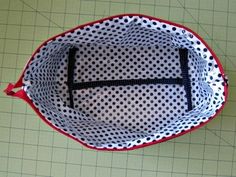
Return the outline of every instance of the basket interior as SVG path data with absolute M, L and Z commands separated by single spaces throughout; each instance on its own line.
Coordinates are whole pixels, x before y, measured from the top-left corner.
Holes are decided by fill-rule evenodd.
M 138 144 L 161 139 L 190 129 L 209 119 L 224 102 L 222 79 L 217 65 L 211 54 L 201 42 L 191 33 L 178 27 L 142 17 L 134 16 L 125 16 L 108 20 L 78 29 L 61 36 L 43 46 L 28 67 L 24 76 L 24 88 L 30 98 L 41 112 L 53 125 L 89 145 L 101 148 L 128 148 Z

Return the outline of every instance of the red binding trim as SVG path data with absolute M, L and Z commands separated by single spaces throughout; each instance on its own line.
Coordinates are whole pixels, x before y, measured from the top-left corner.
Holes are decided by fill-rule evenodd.
M 196 33 L 187 27 L 184 26 L 176 23 L 150 16 L 141 14 L 120 14 L 122 15 L 111 16 L 107 18 L 105 18 L 92 22 L 81 25 L 50 38 L 41 44 L 33 54 L 27 63 L 20 77 L 16 83 L 17 84 L 9 84 L 5 90 L 4 91 L 7 95 L 20 98 L 27 102 L 33 109 L 43 121 L 55 130 L 76 141 L 88 148 L 97 150 L 114 151 L 121 151 L 132 150 L 152 145 L 166 141 L 183 135 L 199 128 L 203 126 L 209 122 L 219 114 L 223 109 L 228 98 L 228 87 L 226 82 L 224 86 L 225 100 L 224 104 L 218 109 L 215 115 L 205 122 L 193 128 L 183 132 L 159 140 L 131 147 L 132 148 L 127 148 L 119 149 L 115 148 L 111 149 L 103 148 L 98 148 L 90 146 L 79 140 L 67 133 L 56 127 L 47 120 L 39 111 L 32 102 L 27 95 L 24 90 L 20 90 L 16 92 L 13 91 L 14 88 L 17 88 L 23 86 L 23 82 L 22 82 L 25 70 L 30 63 L 31 61 L 38 52 L 42 46 L 60 36 L 73 31 L 77 29 L 107 20 L 119 17 L 128 16 L 138 16 L 147 18 L 151 20 L 155 20 L 161 22 L 181 28 L 185 29 L 185 30 L 190 32 L 196 36 L 206 47 L 210 52 L 214 58 L 216 62 L 223 77 L 225 77 L 224 71 L 219 59 L 213 51 L 203 39 Z

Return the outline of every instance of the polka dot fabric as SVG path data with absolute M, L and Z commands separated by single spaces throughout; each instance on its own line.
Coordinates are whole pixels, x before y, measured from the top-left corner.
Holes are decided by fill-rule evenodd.
M 47 122 L 69 136 L 78 140 L 89 147 L 99 149 L 127 150 L 165 140 L 193 129 L 211 119 L 223 105 L 225 101 L 225 78 L 219 67 L 217 62 L 209 48 L 194 34 L 183 27 L 142 15 L 121 15 L 84 25 L 51 39 L 39 48 L 25 70 L 23 78 L 23 89 L 34 105 L 45 118 Z M 68 84 L 69 56 L 70 48 L 77 48 L 75 55 L 75 64 L 73 68 L 73 83 L 80 83 L 123 80 L 168 79 L 181 79 L 183 75 L 180 60 L 180 49 L 187 49 L 188 64 L 187 68 L 190 80 L 192 109 L 188 110 L 187 94 L 183 84 L 177 84 L 159 83 L 155 84 L 99 86 L 91 88 L 75 89 L 72 92 L 74 107 L 70 106 L 71 100 Z

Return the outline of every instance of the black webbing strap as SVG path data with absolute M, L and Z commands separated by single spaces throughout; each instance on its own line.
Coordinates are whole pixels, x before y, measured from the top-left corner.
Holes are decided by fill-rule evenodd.
M 74 107 L 73 98 L 73 93 L 72 95 L 73 90 L 85 89 L 98 87 L 111 86 L 120 86 L 137 85 L 141 85 L 146 84 L 144 85 L 155 84 L 174 84 L 183 85 L 186 92 L 186 94 L 188 105 L 188 110 L 192 110 L 191 95 L 191 90 L 190 81 L 188 73 L 188 50 L 186 49 L 180 49 L 179 52 L 180 56 L 180 60 L 182 75 L 183 78 L 164 78 L 160 79 L 156 78 L 152 79 L 140 79 L 120 80 L 108 80 L 94 81 L 88 82 L 74 83 L 74 75 L 75 61 L 75 57 L 76 51 L 79 49 L 75 48 L 71 48 L 70 50 L 69 48 L 68 65 L 68 78 L 67 82 L 69 90 L 70 106 L 72 108 Z
M 186 94 L 187 101 L 188 107 L 188 111 L 192 110 L 191 88 L 191 86 L 188 70 L 188 50 L 186 49 L 179 49 L 180 62 L 182 75 L 183 84 Z
M 183 79 L 179 78 L 174 79 L 171 78 L 167 79 L 140 79 L 122 80 L 109 80 L 95 81 L 87 82 L 77 83 L 73 84 L 73 90 L 83 89 L 99 87 L 110 86 L 120 86 L 137 85 L 141 85 L 146 84 L 144 85 L 155 84 L 177 84 L 182 85 L 182 80 Z
M 76 51 L 79 49 L 75 48 L 71 48 L 69 49 L 68 62 L 68 71 L 67 75 L 68 75 L 67 81 L 69 93 L 70 105 L 71 108 L 74 108 L 73 95 L 72 91 L 73 93 L 74 77 L 74 73 L 75 61 L 75 57 Z

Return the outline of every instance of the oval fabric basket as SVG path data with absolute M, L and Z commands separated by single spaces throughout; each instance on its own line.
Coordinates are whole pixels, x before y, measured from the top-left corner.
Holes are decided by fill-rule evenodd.
M 205 124 L 221 111 L 227 98 L 227 80 L 218 58 L 202 38 L 191 30 L 181 25 L 144 15 L 136 14 L 125 14 L 107 18 L 80 26 L 51 38 L 42 44 L 31 57 L 24 70 L 22 75 L 16 84 L 9 84 L 5 91 L 9 95 L 21 98 L 30 104 L 37 114 L 49 125 L 60 132 L 90 148 L 101 150 L 130 150 L 165 141 L 187 133 Z M 15 93 L 12 89 L 22 87 Z

